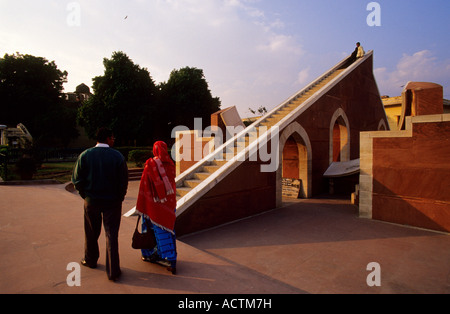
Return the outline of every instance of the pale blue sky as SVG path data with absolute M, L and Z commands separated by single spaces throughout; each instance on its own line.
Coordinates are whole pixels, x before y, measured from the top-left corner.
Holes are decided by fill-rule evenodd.
M 72 91 L 81 83 L 92 86 L 92 78 L 103 73 L 102 58 L 109 57 L 115 51 L 124 51 L 135 63 L 147 68 L 156 83 L 167 81 L 172 70 L 187 66 L 203 69 L 213 95 L 221 99 L 223 108 L 236 105 L 242 117 L 249 116 L 248 107 L 255 109 L 261 106 L 271 109 L 299 90 L 353 51 L 356 41 L 360 41 L 366 50 L 374 50 L 374 69 L 380 93 L 395 96 L 401 95 L 401 86 L 410 81 L 430 81 L 443 85 L 445 97 L 450 99 L 450 50 L 448 17 L 450 13 L 450 0 L 392 0 L 376 1 L 381 7 L 381 26 L 370 27 L 367 22 L 369 0 L 361 0 L 107 0 L 85 0 L 73 1 L 51 0 L 0 0 L 0 56 L 17 52 L 43 57 L 56 62 L 59 68 L 69 73 L 66 91 Z

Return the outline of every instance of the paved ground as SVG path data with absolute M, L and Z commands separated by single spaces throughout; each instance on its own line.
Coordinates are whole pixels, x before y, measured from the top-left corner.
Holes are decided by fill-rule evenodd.
M 108 294 L 152 293 L 157 294 L 282 294 L 413 293 L 450 293 L 450 235 L 357 218 L 357 211 L 348 201 L 324 199 L 305 200 L 286 203 L 284 207 L 264 214 L 197 234 L 178 239 L 178 273 L 175 277 L 160 266 L 141 262 L 139 252 L 131 248 L 131 238 L 137 218 L 123 218 L 120 233 L 120 252 L 123 275 L 119 283 L 110 282 L 106 277 L 104 259 L 104 237 L 100 238 L 101 255 L 98 269 L 81 268 L 81 287 L 69 287 L 66 280 L 73 269 L 67 270 L 67 265 L 72 262 L 79 263 L 83 253 L 83 202 L 78 196 L 65 190 L 65 185 L 43 185 L 39 186 L 0 186 L 0 293 L 87 294 L 95 293 Z M 380 266 L 381 287 L 368 287 L 367 279 L 374 269 L 367 270 L 367 264 L 377 262 Z M 132 182 L 122 211 L 127 211 L 135 205 L 139 182 Z

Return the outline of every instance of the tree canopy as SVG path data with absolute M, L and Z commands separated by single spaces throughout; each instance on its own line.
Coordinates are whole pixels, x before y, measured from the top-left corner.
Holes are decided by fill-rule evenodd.
M 75 112 L 63 106 L 62 92 L 63 86 L 67 79 L 67 72 L 59 70 L 54 61 L 50 62 L 44 58 L 16 53 L 12 55 L 5 54 L 0 60 L 0 77 L 1 123 L 11 126 L 23 123 L 31 133 L 36 144 L 43 146 L 65 146 L 78 135 L 75 120 Z
M 0 90 L 1 108 L 0 123 L 12 126 L 22 123 L 27 127 L 39 146 L 48 146 L 57 147 L 66 146 L 78 136 L 76 124 L 83 126 L 88 136 L 94 138 L 98 127 L 110 127 L 117 138 L 116 145 L 151 145 L 157 140 L 171 141 L 171 130 L 177 126 L 186 126 L 192 129 L 194 125 L 194 118 L 203 118 L 205 127 L 209 124 L 211 114 L 220 110 L 220 99 L 211 95 L 202 69 L 187 67 L 172 71 L 168 80 L 156 86 L 148 70 L 134 63 L 123 51 L 113 52 L 112 57 L 103 59 L 104 74 L 93 78 L 93 94 L 90 94 L 90 88 L 84 84 L 77 85 L 75 93 L 89 94 L 79 107 L 67 104 L 62 96 L 63 85 L 67 80 L 68 72 L 59 70 L 54 61 L 50 62 L 44 58 L 20 54 L 10 55 L 6 54 L 0 61 Z
M 181 69 L 172 71 L 168 81 L 160 85 L 163 110 L 165 115 L 165 119 L 172 128 L 176 126 L 186 126 L 191 129 L 194 127 L 194 118 L 202 118 L 205 125 L 209 125 L 211 114 L 220 110 L 221 100 L 216 97 L 212 97 L 202 69 L 186 67 Z
M 171 141 L 171 128 L 182 125 L 193 128 L 195 118 L 202 118 L 209 123 L 211 114 L 220 109 L 220 98 L 213 98 L 201 69 L 186 67 L 179 70 L 173 70 L 168 81 L 155 86 L 148 70 L 137 65 L 123 52 L 114 52 L 111 59 L 104 58 L 104 75 L 93 78 L 93 85 L 94 95 L 79 108 L 78 122 L 84 126 L 89 136 L 93 137 L 98 127 L 105 126 L 112 128 L 120 145 L 128 144 L 151 145 L 157 140 Z
M 103 62 L 105 68 L 104 75 L 93 78 L 93 88 L 94 94 L 80 107 L 78 115 L 78 121 L 85 129 L 90 137 L 94 137 L 96 130 L 103 125 L 109 127 L 113 130 L 118 142 L 122 145 L 133 144 L 145 144 L 152 136 L 152 125 L 156 119 L 155 114 L 157 111 L 157 90 L 148 70 L 137 65 L 123 52 L 114 52 L 110 60 L 105 58 Z

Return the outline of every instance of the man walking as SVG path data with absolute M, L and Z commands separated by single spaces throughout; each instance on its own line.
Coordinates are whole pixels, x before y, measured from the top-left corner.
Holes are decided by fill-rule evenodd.
M 72 182 L 84 201 L 85 255 L 81 262 L 85 267 L 96 268 L 99 255 L 98 239 L 100 235 L 102 220 L 104 225 L 106 240 L 106 271 L 109 279 L 113 281 L 118 280 L 121 274 L 119 258 L 118 237 L 122 213 L 122 203 L 127 192 L 128 184 L 128 170 L 126 162 L 122 154 L 113 148 L 115 139 L 111 130 L 106 128 L 100 128 L 97 133 L 97 145 L 83 152 L 79 157 L 75 165 L 72 177 Z

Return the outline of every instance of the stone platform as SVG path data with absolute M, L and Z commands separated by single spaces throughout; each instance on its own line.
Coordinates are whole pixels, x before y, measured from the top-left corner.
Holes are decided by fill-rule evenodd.
M 81 286 L 68 287 L 67 278 L 71 271 L 66 269 L 69 263 L 79 263 L 83 255 L 83 202 L 76 194 L 68 192 L 63 185 L 42 185 L 38 186 L 0 186 L 0 293 L 5 294 L 178 294 L 305 294 L 355 294 L 450 293 L 450 236 L 446 234 L 358 218 L 357 209 L 346 200 L 326 199 L 298 200 L 284 204 L 280 209 L 178 239 L 178 274 L 174 276 L 162 267 L 141 261 L 139 251 L 131 249 L 131 239 L 137 218 L 123 218 L 119 238 L 121 265 L 123 274 L 119 282 L 114 283 L 108 280 L 105 271 L 105 241 L 102 233 L 99 241 L 101 254 L 98 269 L 81 268 Z M 366 269 L 370 262 L 378 262 L 381 268 L 381 287 L 368 287 L 367 279 L 371 272 Z M 124 213 L 135 205 L 139 182 L 131 182 L 123 208 Z

